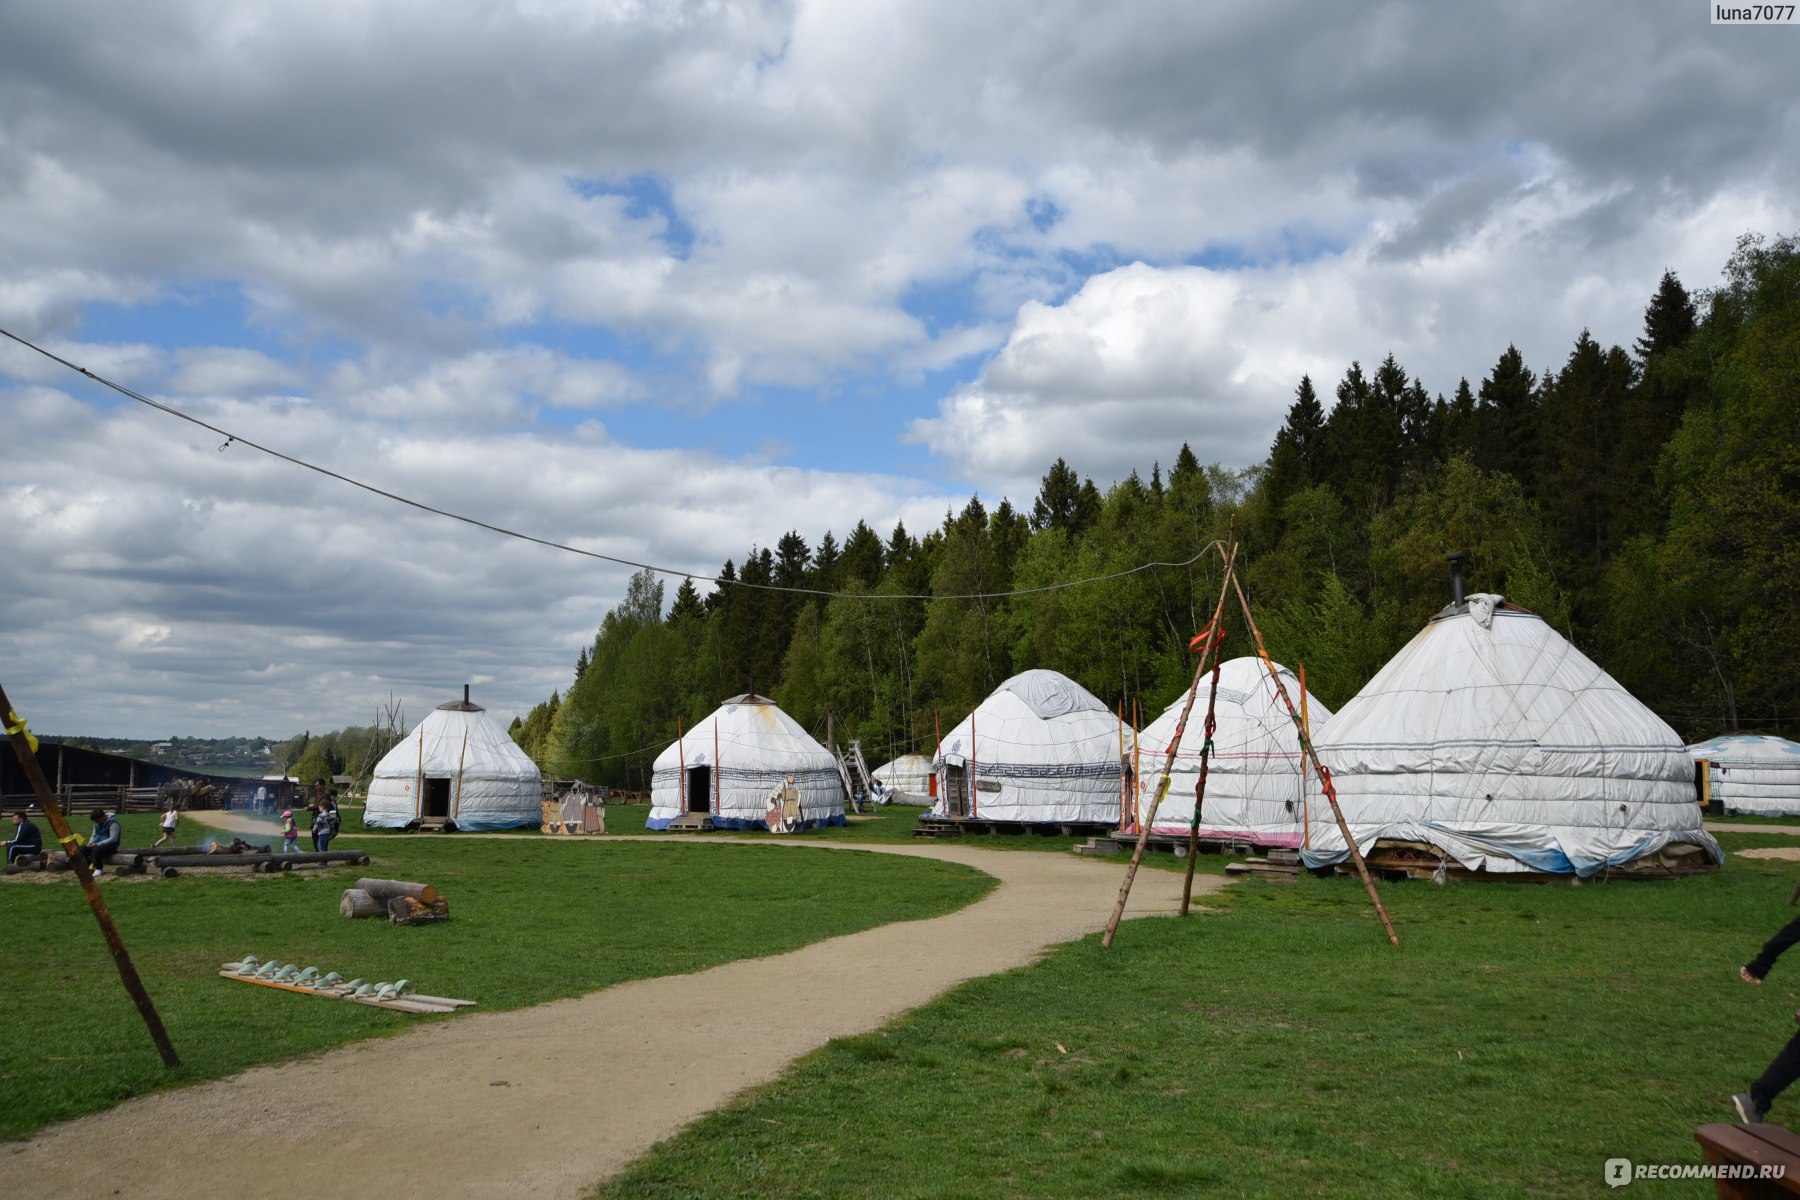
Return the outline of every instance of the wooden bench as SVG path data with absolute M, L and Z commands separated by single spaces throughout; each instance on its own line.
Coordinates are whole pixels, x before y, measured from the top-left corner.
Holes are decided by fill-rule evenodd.
M 1703 1149 L 1707 1162 L 1717 1166 L 1785 1167 L 1782 1178 L 1717 1179 L 1717 1193 L 1721 1200 L 1753 1200 L 1800 1195 L 1800 1136 L 1782 1127 L 1768 1124 L 1720 1124 L 1702 1125 L 1695 1130 L 1695 1137 Z

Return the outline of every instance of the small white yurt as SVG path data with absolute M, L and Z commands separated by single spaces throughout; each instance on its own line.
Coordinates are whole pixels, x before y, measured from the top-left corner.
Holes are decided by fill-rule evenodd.
M 846 824 L 842 785 L 833 756 L 771 700 L 752 693 L 731 698 L 665 749 L 653 763 L 652 806 L 646 825 L 651 830 L 664 829 L 686 813 L 709 815 L 716 828 L 765 830 L 771 791 L 791 775 L 799 792 L 802 827 Z
M 899 757 L 872 771 L 871 778 L 881 784 L 886 794 L 882 801 L 915 804 L 929 804 L 932 791 L 932 763 L 928 757 L 918 754 L 907 754 Z
M 1800 743 L 1768 735 L 1737 734 L 1718 737 L 1687 747 L 1694 760 L 1707 762 L 1711 799 L 1721 804 L 1725 811 L 1769 816 L 1800 815 Z
M 538 826 L 541 821 L 541 777 L 538 767 L 485 710 L 469 701 L 466 687 L 463 701 L 441 704 L 375 766 L 363 815 L 366 827 L 403 828 L 417 824 L 438 825 L 468 832 Z
M 933 816 L 1003 822 L 1050 823 L 1117 823 L 1126 776 L 1121 740 L 1128 746 L 1131 731 L 1101 701 L 1069 678 L 1049 669 L 1023 671 L 1003 683 L 943 739 L 933 765 L 939 790 Z
M 1535 614 L 1490 594 L 1475 594 L 1444 609 L 1334 716 L 1315 741 L 1352 834 L 1365 855 L 1377 842 L 1414 844 L 1470 871 L 1595 874 L 1607 868 L 1658 863 L 1676 870 L 1703 869 L 1724 860 L 1716 841 L 1702 829 L 1689 752 L 1671 728 Z M 1302 858 L 1308 866 L 1327 866 L 1348 856 L 1335 822 L 1320 821 Z
M 1241 656 L 1220 666 L 1215 712 L 1216 725 L 1198 831 L 1200 837 L 1248 841 L 1258 846 L 1303 847 L 1320 820 L 1332 820 L 1323 803 L 1315 774 L 1304 763 L 1296 725 L 1261 659 Z M 1202 679 L 1170 773 L 1170 787 L 1152 821 L 1153 834 L 1186 838 L 1193 820 L 1211 678 L 1210 671 Z M 1187 697 L 1186 690 L 1139 735 L 1137 806 L 1124 828 L 1135 834 L 1150 809 Z M 1308 694 L 1302 714 L 1315 738 L 1333 713 Z M 1290 669 L 1277 665 L 1284 688 L 1297 710 L 1303 705 L 1300 681 Z

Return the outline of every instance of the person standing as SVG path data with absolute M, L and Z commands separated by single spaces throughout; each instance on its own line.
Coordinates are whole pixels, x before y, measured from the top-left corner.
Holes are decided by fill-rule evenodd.
M 160 822 L 161 835 L 157 841 L 153 844 L 153 848 L 161 846 L 167 842 L 172 843 L 179 819 L 178 804 L 171 799 L 166 810 L 162 815 Z
M 110 815 L 104 807 L 96 806 L 90 813 L 90 819 L 94 827 L 93 834 L 84 850 L 94 878 L 101 878 L 105 869 L 110 863 L 121 842 L 121 827 L 116 817 Z
M 1796 1032 L 1747 1092 L 1734 1094 L 1731 1099 L 1741 1121 L 1754 1124 L 1763 1121 L 1777 1096 L 1800 1076 L 1800 1032 Z M 1746 983 L 1760 985 L 1780 955 L 1800 939 L 1800 918 L 1796 918 L 1768 940 L 1754 960 L 1740 968 L 1740 978 Z M 1796 1010 L 1795 1019 L 1800 1024 L 1800 1010 Z
M 283 853 L 297 853 L 297 843 L 298 831 L 292 810 L 282 810 L 281 817 L 281 835 L 283 839 Z
M 36 855 L 42 852 L 42 833 L 23 811 L 14 811 L 9 814 L 13 824 L 14 837 L 5 843 L 7 864 L 12 863 L 15 859 L 29 855 Z
M 315 822 L 315 845 L 319 851 L 329 850 L 330 841 L 334 838 L 340 827 L 340 818 L 335 791 L 328 791 L 319 815 Z

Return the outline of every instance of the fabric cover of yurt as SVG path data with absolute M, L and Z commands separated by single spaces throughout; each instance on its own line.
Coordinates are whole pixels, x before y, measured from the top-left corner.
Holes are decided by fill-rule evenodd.
M 441 795 L 445 804 L 444 816 L 459 830 L 479 831 L 538 826 L 542 819 L 540 770 L 500 724 L 480 707 L 465 701 L 440 705 L 377 763 L 370 785 L 363 817 L 365 826 L 400 829 L 426 816 L 420 793 Z
M 1036 669 L 1023 672 L 1004 682 L 944 738 L 932 765 L 938 780 L 938 797 L 933 814 L 1005 822 L 1116 822 L 1119 818 L 1122 780 L 1121 726 L 1115 714 L 1079 684 L 1052 670 Z M 1128 746 L 1130 728 L 1122 730 Z
M 1298 847 L 1321 819 L 1322 798 L 1313 771 L 1302 771 L 1302 752 L 1296 726 L 1261 659 L 1244 657 L 1226 661 L 1220 668 L 1215 713 L 1216 727 L 1199 827 L 1200 837 L 1245 839 L 1264 846 Z M 1155 816 L 1151 830 L 1160 835 L 1187 837 L 1192 822 L 1211 681 L 1210 671 L 1202 678 L 1170 775 L 1170 787 Z M 1134 831 L 1151 806 L 1187 696 L 1185 691 L 1138 736 L 1137 816 L 1126 826 Z M 1315 738 L 1332 714 L 1323 703 L 1308 695 L 1304 715 Z M 1276 665 L 1295 708 L 1301 705 L 1300 681 L 1290 669 Z
M 1721 803 L 1726 811 L 1766 815 L 1800 815 L 1800 743 L 1773 736 L 1741 734 L 1717 737 L 1687 748 L 1694 759 L 1709 761 L 1712 799 Z
M 765 830 L 769 794 L 791 774 L 799 792 L 803 826 L 846 824 L 842 786 L 833 755 L 772 701 L 750 693 L 730 699 L 668 746 L 654 761 L 652 780 L 652 807 L 646 825 L 651 830 L 665 829 L 686 811 L 710 814 L 715 828 Z
M 1593 874 L 1682 842 L 1698 846 L 1716 862 L 1724 861 L 1716 841 L 1702 830 L 1688 751 L 1671 728 L 1535 614 L 1485 593 L 1443 610 L 1332 718 L 1314 743 L 1332 776 L 1341 810 L 1361 851 L 1380 839 L 1430 843 L 1470 870 Z M 1308 866 L 1324 866 L 1348 857 L 1336 822 L 1321 821 L 1301 857 Z
M 879 782 L 891 793 L 898 792 L 917 797 L 925 797 L 929 795 L 932 773 L 931 760 L 924 755 L 908 754 L 897 758 L 872 771 L 870 776 Z

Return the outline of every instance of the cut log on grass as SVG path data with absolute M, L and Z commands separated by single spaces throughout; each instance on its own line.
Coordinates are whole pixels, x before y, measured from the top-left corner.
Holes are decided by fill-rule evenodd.
M 366 865 L 369 860 L 367 853 L 359 850 L 346 850 L 342 851 L 300 851 L 269 855 L 270 861 L 291 864 L 326 864 L 339 863 L 361 865 Z
M 387 914 L 387 907 L 385 903 L 361 889 L 351 888 L 344 891 L 340 899 L 340 916 L 349 919 L 377 917 Z
M 434 885 L 403 881 L 365 878 L 357 881 L 355 887 L 379 898 L 410 897 L 427 904 L 437 899 L 440 893 Z
M 160 867 L 222 869 L 242 869 L 263 870 L 269 861 L 269 856 L 259 855 L 202 855 L 158 856 L 154 862 Z
M 196 845 L 186 846 L 169 845 L 160 847 L 150 846 L 138 848 L 124 849 L 118 852 L 123 855 L 135 855 L 149 857 L 158 857 L 166 855 L 191 855 L 208 853 L 209 849 L 208 845 Z
M 447 902 L 440 898 L 429 904 L 404 896 L 397 896 L 386 900 L 390 922 L 400 925 L 410 925 L 435 922 L 449 919 Z

